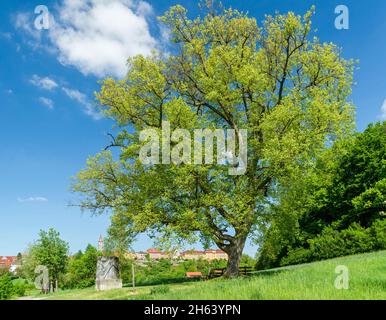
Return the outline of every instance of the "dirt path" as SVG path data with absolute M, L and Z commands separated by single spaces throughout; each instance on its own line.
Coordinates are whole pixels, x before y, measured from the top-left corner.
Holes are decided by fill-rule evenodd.
M 30 296 L 24 296 L 26 297 L 21 297 L 17 300 L 44 300 L 45 298 L 34 297 Z

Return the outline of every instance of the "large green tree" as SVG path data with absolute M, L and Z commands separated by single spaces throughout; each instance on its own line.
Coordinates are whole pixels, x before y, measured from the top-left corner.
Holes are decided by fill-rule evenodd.
M 88 160 L 86 169 L 79 173 L 72 189 L 82 194 L 81 207 L 98 212 L 111 210 L 115 233 L 128 236 L 142 232 L 154 232 L 163 239 L 199 237 L 207 243 L 211 241 L 227 253 L 229 258 L 226 276 L 236 276 L 246 239 L 254 232 L 273 197 L 275 189 L 282 179 L 312 167 L 317 154 L 343 135 L 350 133 L 353 122 L 351 105 L 347 101 L 352 82 L 353 62 L 342 59 L 339 49 L 332 43 L 320 43 L 312 34 L 311 24 L 312 10 L 301 17 L 291 12 L 285 15 L 268 16 L 261 25 L 245 14 L 233 9 L 209 10 L 193 20 L 189 18 L 186 9 L 179 5 L 173 7 L 160 19 L 170 31 L 170 46 L 167 54 L 154 53 L 150 56 L 136 56 L 129 59 L 127 76 L 123 80 L 105 79 L 97 97 L 106 115 L 115 121 L 119 131 L 107 150 Z M 138 156 L 143 144 L 140 139 L 140 130 L 152 128 L 164 133 L 167 125 L 172 129 L 183 128 L 188 130 L 209 128 L 233 129 L 238 139 L 242 128 L 248 131 L 248 161 L 243 175 L 230 175 L 229 170 L 235 163 L 195 165 L 190 161 L 178 164 L 143 164 Z M 242 140 L 236 139 L 239 146 Z

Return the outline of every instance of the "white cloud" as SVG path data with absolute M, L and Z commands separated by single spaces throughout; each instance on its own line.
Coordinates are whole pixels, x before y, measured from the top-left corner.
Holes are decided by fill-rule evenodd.
M 381 112 L 380 117 L 382 120 L 386 120 L 386 101 L 385 99 L 381 108 Z
M 84 113 L 90 116 L 94 119 L 97 120 L 101 120 L 99 119 L 103 118 L 103 114 L 97 111 L 96 111 L 94 106 L 89 100 L 85 94 L 77 90 L 64 87 L 62 89 L 67 96 L 71 99 L 76 101 L 83 106 L 83 109 Z
M 82 104 L 86 104 L 87 103 L 87 99 L 86 95 L 77 90 L 73 89 L 70 89 L 65 87 L 61 89 L 66 93 L 66 95 L 72 99 L 77 101 Z
M 36 42 L 39 42 L 41 38 L 41 34 L 39 30 L 37 30 L 34 26 L 34 21 L 35 17 L 32 13 L 22 12 L 15 15 L 14 19 L 14 23 L 16 28 L 23 31 L 28 35 L 32 37 Z M 33 45 L 32 44 L 31 41 L 29 44 Z
M 11 40 L 12 38 L 12 34 L 8 32 L 0 32 L 0 36 L 8 40 Z
M 52 110 L 54 107 L 54 103 L 51 99 L 43 97 L 40 97 L 39 99 L 39 103 L 40 102 L 47 107 Z
M 59 86 L 58 85 L 54 80 L 47 77 L 40 77 L 36 74 L 32 76 L 32 77 L 30 80 L 31 83 L 36 86 L 46 90 L 52 90 Z
M 149 16 L 153 14 L 154 13 L 153 10 L 152 6 L 148 3 L 144 1 L 139 1 L 137 5 L 136 11 L 137 15 L 142 16 Z
M 48 199 L 46 197 L 42 197 L 38 196 L 40 197 L 35 197 L 21 198 L 17 198 L 17 201 L 22 203 L 27 202 L 48 202 Z
M 156 40 L 151 36 L 147 19 L 152 13 L 152 8 L 147 2 L 126 0 L 64 0 L 58 10 L 55 22 L 49 31 L 49 36 L 58 53 L 58 59 L 64 65 L 72 65 L 86 75 L 95 75 L 99 77 L 110 76 L 121 77 L 125 76 L 127 58 L 137 54 L 149 54 L 156 46 Z

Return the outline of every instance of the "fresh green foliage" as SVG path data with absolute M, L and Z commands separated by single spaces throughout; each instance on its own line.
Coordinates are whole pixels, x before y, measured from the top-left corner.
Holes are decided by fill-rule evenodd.
M 372 225 L 371 230 L 373 237 L 374 237 L 375 247 L 378 250 L 385 248 L 386 248 L 386 220 L 379 220 L 381 221 L 377 221 Z
M 123 241 L 143 232 L 158 236 L 161 243 L 167 245 L 174 239 L 202 240 L 206 243 L 213 242 L 230 256 L 226 276 L 237 276 L 242 252 L 247 238 L 252 235 L 265 215 L 267 206 L 275 197 L 277 186 L 290 177 L 314 167 L 317 155 L 341 137 L 350 134 L 353 126 L 353 109 L 347 99 L 351 91 L 353 63 L 342 58 L 339 50 L 333 43 L 321 43 L 312 34 L 311 20 L 313 9 L 301 17 L 291 12 L 285 15 L 268 16 L 260 26 L 255 19 L 237 10 L 212 8 L 195 19 L 189 18 L 186 9 L 178 5 L 170 8 L 160 20 L 169 29 L 171 36 L 171 49 L 168 55 L 156 53 L 149 57 L 137 56 L 129 59 L 127 76 L 124 80 L 105 79 L 97 97 L 106 115 L 116 122 L 118 133 L 108 148 L 118 147 L 117 152 L 105 151 L 87 160 L 87 168 L 79 173 L 72 189 L 83 195 L 81 206 L 94 212 L 113 211 L 111 233 Z M 183 128 L 191 132 L 195 129 L 232 129 L 238 134 L 242 128 L 248 130 L 248 164 L 244 175 L 232 176 L 229 171 L 233 163 L 194 165 L 190 163 L 164 165 L 160 164 L 144 165 L 137 156 L 143 144 L 139 138 L 139 131 L 151 128 L 161 132 L 167 121 L 172 129 Z
M 35 273 L 35 269 L 39 264 L 37 260 L 35 255 L 33 253 L 33 245 L 31 245 L 22 256 L 22 262 L 21 266 L 17 269 L 17 274 L 20 278 L 24 278 L 29 280 L 33 282 L 36 276 Z
M 67 270 L 64 279 L 64 286 L 67 288 L 86 288 L 94 285 L 96 277 L 96 269 L 98 253 L 95 247 L 88 245 L 84 253 L 81 252 L 81 251 L 69 259 Z
M 314 208 L 306 216 L 305 214 L 300 223 L 301 228 L 309 232 L 320 231 L 323 227 L 335 222 L 336 226 L 341 229 L 346 227 L 355 222 L 359 223 L 363 226 L 370 226 L 374 220 L 384 217 L 384 211 L 386 211 L 386 181 L 386 122 L 381 123 L 371 124 L 363 133 L 358 133 L 355 139 L 347 142 L 337 163 L 332 181 L 325 189 L 325 194 L 321 196 L 317 194 L 315 200 L 320 202 L 319 206 Z
M 13 286 L 11 277 L 9 273 L 6 273 L 0 277 L 0 300 L 6 300 L 10 298 L 13 295 L 14 291 L 14 286 Z
M 95 247 L 88 245 L 85 250 L 85 252 L 79 251 L 75 254 L 71 256 L 68 256 L 68 247 L 66 243 L 58 238 L 55 238 L 60 234 L 56 234 L 49 236 L 51 245 L 47 245 L 46 240 L 43 247 L 43 242 L 39 241 L 35 242 L 23 256 L 23 263 L 21 267 L 18 271 L 18 277 L 26 279 L 32 283 L 33 283 L 36 277 L 35 269 L 38 265 L 42 265 L 44 261 L 41 257 L 48 257 L 44 259 L 48 259 L 51 255 L 56 255 L 56 261 L 61 263 L 55 266 L 50 266 L 50 268 L 57 268 L 54 270 L 61 270 L 58 277 L 59 282 L 63 288 L 85 288 L 95 284 L 97 259 L 98 253 Z M 36 252 L 48 250 L 47 252 L 38 254 Z M 50 278 L 52 283 L 56 280 L 51 276 Z M 28 285 L 26 289 L 32 289 Z
M 55 231 L 54 229 L 50 228 L 47 232 L 42 230 L 40 231 L 39 236 L 40 238 L 31 246 L 29 254 L 31 256 L 31 260 L 36 264 L 33 268 L 33 271 L 37 264 L 44 266 L 48 268 L 49 274 L 50 282 L 53 288 L 55 288 L 60 276 L 65 272 L 68 260 L 68 243 L 61 239 L 59 232 Z
M 1 269 L 0 267 L 0 277 L 4 275 L 9 273 L 9 270 L 6 268 L 2 267 Z
M 367 189 L 358 196 L 352 200 L 352 204 L 356 213 L 360 216 L 360 219 L 365 216 L 369 221 L 373 221 L 374 219 L 386 216 L 386 212 L 383 210 L 386 210 L 386 178 L 385 178 L 376 182 L 374 186 Z M 386 168 L 385 172 L 384 176 L 386 176 Z
M 16 279 L 14 280 L 13 281 L 13 295 L 19 297 L 25 296 L 27 290 L 31 289 L 31 285 L 29 284 L 27 280 L 23 279 Z
M 289 265 L 308 262 L 318 260 L 322 260 L 335 257 L 386 249 L 386 244 L 385 240 L 386 234 L 386 220 L 380 220 L 375 222 L 371 228 L 363 228 L 358 224 L 354 224 L 348 228 L 340 231 L 334 229 L 330 227 L 325 228 L 317 237 L 308 240 L 309 248 L 299 248 L 289 251 L 288 256 L 284 257 L 281 262 L 281 265 Z
M 269 225 L 262 240 L 262 246 L 259 253 L 258 269 L 278 266 L 283 258 L 291 251 L 287 263 L 301 262 L 359 252 L 376 250 L 386 247 L 359 244 L 358 234 L 349 235 L 355 228 L 365 238 L 369 241 L 381 241 L 385 236 L 381 234 L 386 230 L 379 229 L 377 237 L 370 236 L 369 231 L 360 228 L 378 228 L 386 214 L 386 122 L 371 124 L 363 133 L 358 133 L 355 138 L 342 141 L 318 156 L 317 166 L 318 170 L 306 172 L 299 172 L 298 177 L 289 180 L 287 184 L 280 189 L 280 200 L 273 209 L 273 213 L 268 219 Z M 329 253 L 324 252 L 321 256 L 314 254 L 309 254 L 310 243 L 317 240 L 320 234 L 330 245 L 329 234 L 336 239 L 335 246 L 346 246 L 337 250 L 330 248 Z
M 246 254 L 243 254 L 241 258 L 240 265 L 242 266 L 255 267 L 256 261 L 255 259 Z

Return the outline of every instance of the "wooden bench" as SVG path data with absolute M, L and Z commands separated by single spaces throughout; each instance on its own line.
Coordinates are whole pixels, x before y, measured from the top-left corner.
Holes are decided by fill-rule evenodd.
M 202 279 L 203 277 L 202 273 L 200 272 L 186 272 L 186 278 L 192 279 L 197 278 L 198 278 Z
M 210 270 L 208 275 L 208 279 L 217 278 L 223 276 L 224 272 L 225 272 L 225 268 L 220 268 L 218 269 L 214 269 Z

